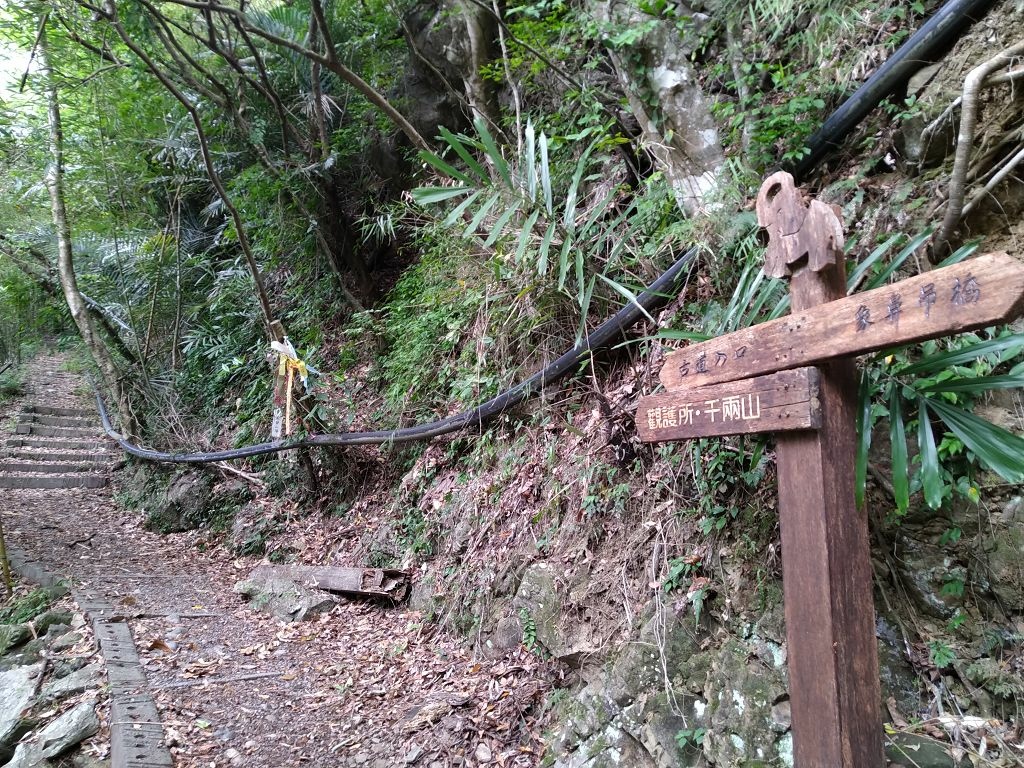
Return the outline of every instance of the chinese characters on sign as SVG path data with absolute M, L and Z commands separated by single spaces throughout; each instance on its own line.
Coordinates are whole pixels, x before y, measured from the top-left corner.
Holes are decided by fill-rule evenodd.
M 715 351 L 713 360 L 709 360 L 706 352 L 702 352 L 696 357 L 694 369 L 696 373 L 707 373 L 710 368 L 719 368 L 726 365 L 730 357 L 726 352 L 720 351 Z M 690 363 L 687 359 L 679 362 L 679 372 L 680 376 L 684 377 L 690 374 Z M 748 347 L 744 345 L 739 347 L 732 352 L 732 359 L 737 360 L 741 360 L 745 355 Z
M 977 304 L 981 299 L 981 287 L 979 281 L 969 272 L 965 278 L 955 277 L 950 289 L 949 304 L 957 306 L 965 306 L 969 304 Z M 693 372 L 705 374 L 713 367 L 718 368 L 727 364 L 731 357 L 723 351 L 714 352 L 714 360 L 710 360 L 706 351 L 701 351 L 696 358 Z M 939 301 L 939 295 L 935 283 L 931 282 L 919 288 L 918 305 L 923 308 L 925 319 L 930 319 L 933 306 Z M 895 290 L 888 297 L 884 322 L 898 327 L 903 310 L 903 295 Z M 876 321 L 871 316 L 872 308 L 866 304 L 860 304 L 856 309 L 854 317 L 855 330 L 858 334 L 869 330 Z M 689 360 L 681 360 L 678 364 L 679 377 L 687 377 L 691 372 Z M 733 352 L 732 359 L 741 361 L 748 347 L 742 345 Z
M 972 303 L 978 303 L 981 298 L 980 282 L 969 272 L 962 282 L 960 277 L 954 278 L 951 288 L 949 303 L 956 306 L 965 306 Z M 939 296 L 935 283 L 931 282 L 919 288 L 918 305 L 923 308 L 925 319 L 930 319 L 933 306 L 938 302 Z M 903 310 L 903 296 L 898 292 L 893 292 L 889 298 L 885 320 L 898 326 L 900 316 Z M 855 319 L 855 326 L 857 334 L 866 331 L 875 321 L 871 319 L 871 308 L 862 303 L 856 310 Z
M 971 303 L 978 303 L 981 298 L 980 282 L 969 272 L 962 282 L 958 276 L 954 280 L 951 288 L 950 303 L 956 306 L 964 306 Z M 919 293 L 918 304 L 924 308 L 925 317 L 930 318 L 931 309 L 937 302 L 939 298 L 935 283 L 930 283 L 922 286 Z
M 887 348 L 999 324 L 1024 312 L 1024 265 L 1008 254 L 989 254 L 877 288 L 847 296 L 710 339 L 670 352 L 658 376 L 668 391 L 723 383 L 849 356 L 856 356 Z M 767 403 L 762 396 L 762 421 Z M 641 420 L 646 426 L 646 417 L 641 413 Z
M 648 428 L 654 430 L 694 425 L 703 420 L 712 423 L 759 419 L 761 415 L 760 394 L 746 394 L 729 396 L 675 406 L 661 406 L 647 409 L 646 413 Z
M 749 434 L 819 428 L 820 420 L 818 389 L 819 375 L 817 369 L 805 367 L 708 387 L 695 388 L 688 390 L 668 390 L 641 398 L 637 407 L 636 422 L 641 441 L 654 442 L 701 437 Z

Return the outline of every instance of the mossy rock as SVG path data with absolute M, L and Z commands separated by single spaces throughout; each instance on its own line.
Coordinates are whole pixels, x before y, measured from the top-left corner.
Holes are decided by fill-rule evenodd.
M 33 636 L 27 624 L 5 624 L 0 626 L 0 656 L 6 655 L 10 651 L 18 647 Z
M 949 745 L 930 738 L 908 733 L 897 733 L 887 738 L 886 755 L 893 763 L 920 768 L 968 768 L 972 764 L 966 757 L 958 760 L 953 757 Z
M 175 475 L 168 486 L 166 491 L 149 512 L 146 524 L 148 529 L 163 533 L 183 532 L 200 527 L 208 516 L 213 494 L 214 478 L 208 473 L 195 470 L 186 470 Z
M 38 637 L 23 644 L 6 654 L 0 657 L 0 673 L 17 667 L 31 665 L 41 660 L 46 647 L 46 640 L 42 637 Z
M 258 570 L 248 579 L 236 583 L 234 591 L 244 596 L 256 610 L 272 614 L 284 621 L 292 622 L 304 620 L 314 615 L 331 610 L 337 603 L 337 599 L 325 592 L 304 587 L 288 579 L 264 574 Z

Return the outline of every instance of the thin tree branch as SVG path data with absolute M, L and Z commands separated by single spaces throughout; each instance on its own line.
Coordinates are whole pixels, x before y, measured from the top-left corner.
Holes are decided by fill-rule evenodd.
M 37 51 L 42 43 L 46 25 L 49 17 L 49 12 L 43 14 L 40 20 L 34 42 L 30 52 L 29 60 L 26 64 L 25 70 L 20 80 L 18 92 L 22 93 L 25 87 L 31 66 L 36 57 Z
M 1024 148 L 1020 148 L 988 182 L 987 182 L 983 188 L 963 209 L 962 216 L 968 215 L 981 201 L 986 196 L 1016 168 L 1024 159 Z
M 313 110 L 315 125 L 319 138 L 321 161 L 326 160 L 330 151 L 330 144 L 326 122 L 326 117 L 323 105 L 323 92 L 321 82 L 321 65 L 315 61 L 310 61 L 310 68 L 311 86 L 313 101 Z M 311 46 L 315 46 L 317 42 L 317 24 L 314 14 L 310 21 L 309 41 Z
M 196 107 L 177 87 L 167 74 L 161 70 L 142 48 L 130 37 L 118 18 L 115 0 L 105 0 L 104 10 L 106 18 L 128 48 L 136 55 L 171 94 L 187 111 L 193 123 L 199 140 L 201 153 L 210 180 L 228 211 L 235 225 L 237 238 L 253 279 L 268 336 L 273 337 L 271 326 L 274 318 L 261 273 L 250 244 L 244 222 L 232 201 L 214 164 L 205 130 Z
M 951 173 L 947 206 L 941 227 L 936 237 L 935 246 L 929 254 L 932 264 L 940 261 L 950 249 L 950 240 L 962 217 L 965 194 L 965 180 L 969 168 L 977 117 L 979 94 L 985 80 L 994 72 L 1012 63 L 1016 57 L 1024 54 L 1024 41 L 1021 41 L 974 68 L 965 79 L 961 105 L 961 118 L 953 169 Z
M 286 157 L 290 154 L 288 137 L 291 132 L 297 143 L 302 143 L 300 137 L 295 133 L 287 119 L 285 106 L 276 90 L 271 86 L 271 82 L 264 63 L 262 54 L 257 48 L 248 32 L 237 19 L 232 17 L 231 21 L 245 42 L 253 58 L 260 80 L 264 85 L 277 113 L 281 128 L 282 152 Z
M 67 20 L 62 15 L 58 14 L 55 18 L 62 27 L 69 39 L 81 47 L 91 52 L 101 59 L 117 67 L 121 68 L 128 67 L 127 63 L 122 61 L 108 48 L 98 46 L 87 40 L 74 30 Z
M 51 163 L 46 172 L 45 183 L 49 196 L 58 249 L 57 271 L 61 288 L 72 318 L 83 342 L 99 370 L 106 387 L 117 399 L 123 432 L 138 434 L 138 425 L 129 408 L 126 389 L 122 384 L 121 376 L 110 352 L 97 333 L 78 286 L 73 259 L 71 232 L 65 202 L 63 133 L 59 98 L 55 78 L 51 66 L 45 28 L 39 39 L 39 56 L 45 80 Z
M 175 72 L 186 84 L 191 86 L 197 91 L 222 107 L 232 100 L 232 96 L 228 88 L 203 67 L 180 45 L 170 29 L 168 20 L 147 0 L 137 0 L 153 20 L 155 34 L 175 65 L 173 68 L 164 67 L 165 71 Z M 220 95 L 219 97 L 209 88 L 187 73 L 191 70 L 200 73 Z
M 322 55 L 292 40 L 273 34 L 250 23 L 244 13 L 237 9 L 211 2 L 199 2 L 195 0 L 167 0 L 174 4 L 194 9 L 214 11 L 236 19 L 247 31 L 270 42 L 292 50 L 303 56 L 319 62 L 354 88 L 379 109 L 405 134 L 412 144 L 419 149 L 429 150 L 429 144 L 403 115 L 388 102 L 386 98 L 358 75 L 339 61 L 333 49 L 329 49 L 329 55 Z

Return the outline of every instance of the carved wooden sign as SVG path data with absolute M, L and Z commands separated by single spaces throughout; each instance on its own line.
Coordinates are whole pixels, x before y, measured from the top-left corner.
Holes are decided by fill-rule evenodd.
M 801 368 L 763 376 L 711 386 L 677 391 L 672 390 L 640 398 L 637 414 L 637 427 L 641 439 L 647 443 L 700 437 L 815 429 L 820 425 L 819 374 L 816 368 Z
M 872 596 L 872 574 L 866 510 L 855 507 L 853 472 L 856 450 L 857 378 L 853 355 L 1006 322 L 1024 313 L 1024 266 L 1005 254 L 987 255 L 854 296 L 846 296 L 841 225 L 835 210 L 819 201 L 805 203 L 788 174 L 778 173 L 766 179 L 757 201 L 758 221 L 769 233 L 765 273 L 790 278 L 792 315 L 683 349 L 669 356 L 660 376 L 668 391 L 641 399 L 636 424 L 643 440 L 651 442 L 740 433 L 775 431 L 784 594 L 795 765 L 799 768 L 864 768 L 884 765 L 879 704 L 881 700 Z
M 790 315 L 685 348 L 669 354 L 659 377 L 668 390 L 736 380 L 751 376 L 861 354 L 1008 322 L 1024 312 L 1024 265 L 1005 253 L 984 255 L 962 263 L 903 280 L 892 285 L 821 304 Z

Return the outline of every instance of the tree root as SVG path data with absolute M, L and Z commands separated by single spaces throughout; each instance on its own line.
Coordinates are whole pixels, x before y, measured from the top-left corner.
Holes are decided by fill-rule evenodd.
M 1008 160 L 998 172 L 994 174 L 979 193 L 967 204 L 964 206 L 961 216 L 967 216 L 981 201 L 988 194 L 1014 170 L 1024 159 L 1024 147 L 1022 147 Z
M 974 68 L 965 79 L 961 103 L 961 118 L 953 170 L 951 174 L 946 212 L 929 257 L 932 264 L 937 263 L 949 252 L 950 238 L 960 221 L 964 211 L 965 185 L 977 120 L 979 93 L 988 78 L 998 70 L 1011 64 L 1017 56 L 1024 54 L 1024 41 L 1021 41 Z
M 922 145 L 930 142 L 934 135 L 950 118 L 955 111 L 961 106 L 963 96 L 959 96 L 948 105 L 945 110 L 922 130 L 921 137 Z M 1001 84 L 1009 83 L 1024 77 L 1024 69 L 1017 69 L 1009 72 L 992 75 L 984 80 L 981 87 L 990 87 Z

